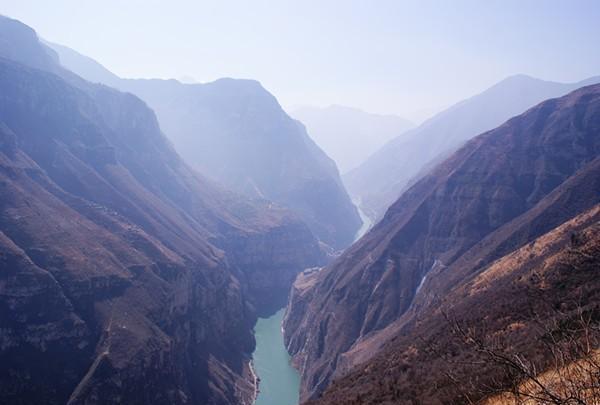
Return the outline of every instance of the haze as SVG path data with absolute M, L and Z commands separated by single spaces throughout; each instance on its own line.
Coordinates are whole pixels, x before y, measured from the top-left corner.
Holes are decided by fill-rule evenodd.
M 28 0 L 0 0 L 0 12 L 34 27 L 47 40 L 66 45 L 94 58 L 121 77 L 193 78 L 204 83 L 221 77 L 252 78 L 258 80 L 288 108 L 300 105 L 347 105 L 378 113 L 392 113 L 417 121 L 461 99 L 476 93 L 509 75 L 521 73 L 548 80 L 571 82 L 600 73 L 600 57 L 595 40 L 582 41 L 600 37 L 600 5 L 595 1 L 461 1 L 454 2 L 392 1 L 367 2 L 353 1 L 228 1 L 224 2 L 136 0 L 124 1 L 112 0 L 96 1 L 56 0 L 51 2 Z

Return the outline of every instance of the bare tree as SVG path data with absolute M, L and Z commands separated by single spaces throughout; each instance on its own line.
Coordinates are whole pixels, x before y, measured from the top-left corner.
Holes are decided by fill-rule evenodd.
M 467 360 L 456 360 L 445 351 L 434 345 L 429 346 L 452 366 L 444 373 L 453 386 L 458 389 L 465 403 L 480 403 L 492 397 L 501 398 L 498 402 L 515 404 L 592 405 L 600 405 L 600 316 L 597 308 L 585 309 L 578 305 L 576 310 L 568 314 L 557 311 L 551 316 L 533 318 L 529 321 L 538 329 L 539 346 L 543 349 L 541 355 L 529 357 L 509 345 L 502 338 L 489 336 L 482 325 L 466 325 L 444 313 L 451 332 L 457 343 L 475 355 Z M 455 369 L 493 370 L 493 377 L 485 379 L 469 378 L 465 380 L 465 373 L 457 373 Z

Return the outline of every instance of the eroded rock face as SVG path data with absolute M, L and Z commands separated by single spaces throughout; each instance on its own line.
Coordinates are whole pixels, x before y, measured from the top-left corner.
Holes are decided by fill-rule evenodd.
M 9 60 L 10 54 L 0 54 L 0 68 L 0 316 L 0 403 L 97 403 L 250 404 L 254 390 L 247 363 L 254 346 L 252 331 L 257 313 L 269 311 L 282 300 L 281 291 L 287 291 L 295 273 L 322 262 L 319 244 L 299 218 L 262 199 L 250 201 L 223 189 L 194 172 L 179 157 L 159 129 L 154 113 L 138 98 L 100 85 L 93 85 L 54 64 L 50 72 Z M 37 52 L 46 53 L 33 34 L 3 41 Z M 1 36 L 14 30 L 0 30 Z M 0 28 L 8 21 L 1 17 Z
M 240 277 L 247 287 L 259 316 L 266 316 L 272 314 L 284 306 L 287 302 L 290 289 L 299 271 L 317 264 L 323 264 L 325 259 L 315 239 L 303 223 L 296 221 L 278 226 L 266 233 L 255 233 L 235 238 L 230 238 L 226 243 L 227 251 L 231 252 L 231 262 L 242 271 Z
M 458 273 L 453 266 L 460 264 L 459 269 L 468 268 L 473 272 L 597 203 L 600 195 L 597 182 L 591 181 L 597 173 L 597 157 L 600 151 L 600 86 L 589 86 L 559 99 L 546 101 L 503 125 L 474 139 L 411 188 L 390 208 L 382 221 L 331 265 L 319 272 L 311 290 L 301 294 L 311 298 L 309 303 L 291 304 L 292 312 L 288 317 L 296 327 L 286 328 L 286 339 L 294 357 L 302 359 L 302 399 L 315 398 L 341 370 L 345 372 L 353 366 L 353 358 L 363 361 L 376 353 L 363 352 L 355 357 L 347 354 L 363 341 L 398 321 L 414 304 L 417 295 L 443 296 L 446 289 L 459 282 L 470 273 Z M 552 212 L 520 229 L 512 222 L 532 209 L 581 170 L 586 172 L 586 182 L 580 182 L 577 191 L 565 191 Z M 434 275 L 444 274 L 445 283 L 439 284 Z M 494 249 L 481 245 L 486 239 Z M 302 308 L 303 313 L 294 313 L 293 307 Z M 504 232 L 501 237 L 493 234 L 500 229 Z

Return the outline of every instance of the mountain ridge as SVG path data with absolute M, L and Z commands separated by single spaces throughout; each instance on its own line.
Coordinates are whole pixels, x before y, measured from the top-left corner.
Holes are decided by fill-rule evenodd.
M 453 273 L 466 275 L 457 271 L 470 263 L 483 265 L 496 257 L 492 254 L 469 257 L 471 249 L 484 252 L 477 244 L 517 217 L 531 210 L 573 176 L 587 179 L 573 195 L 582 197 L 583 203 L 564 203 L 555 214 L 544 216 L 542 222 L 530 227 L 533 232 L 507 234 L 508 252 L 538 236 L 559 218 L 564 221 L 597 203 L 600 196 L 599 184 L 589 180 L 597 177 L 599 147 L 600 85 L 594 85 L 577 90 L 564 97 L 545 101 L 497 128 L 477 136 L 407 190 L 390 208 L 381 222 L 330 265 L 313 275 L 309 283 L 301 277 L 307 287 L 297 287 L 293 290 L 289 312 L 286 318 L 286 343 L 297 364 L 302 364 L 302 400 L 315 398 L 335 378 L 340 362 L 345 362 L 340 368 L 346 370 L 354 365 L 347 353 L 373 334 L 383 330 L 409 312 L 417 298 L 432 290 L 439 296 L 450 287 L 445 284 L 436 284 L 440 273 L 448 283 Z M 591 167 L 590 171 L 579 172 L 585 167 Z M 354 358 L 364 359 L 364 353 Z M 561 210 L 570 214 L 565 217 Z M 463 265 L 456 267 L 464 259 Z
M 94 60 L 63 46 L 50 44 L 57 51 L 62 62 L 84 78 L 104 83 L 139 96 L 156 111 L 161 126 L 184 159 L 205 175 L 233 190 L 251 197 L 261 197 L 291 209 L 300 215 L 320 240 L 336 249 L 342 249 L 350 244 L 361 223 L 360 218 L 346 191 L 334 162 L 311 140 L 304 127 L 285 113 L 274 96 L 255 80 L 223 78 L 205 84 L 182 84 L 176 80 L 148 79 L 120 79 Z
M 600 82 L 600 75 L 572 84 L 566 84 L 535 79 L 526 75 L 514 75 L 503 80 L 479 94 L 458 103 L 439 113 L 416 128 L 390 141 L 376 152 L 363 165 L 344 175 L 344 181 L 352 197 L 361 202 L 362 209 L 371 219 L 380 220 L 388 208 L 403 192 L 472 137 L 501 125 L 505 121 L 544 100 L 560 96 L 586 85 Z

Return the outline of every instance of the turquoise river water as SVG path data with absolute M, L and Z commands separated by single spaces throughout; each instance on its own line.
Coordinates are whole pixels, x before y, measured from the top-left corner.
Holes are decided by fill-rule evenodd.
M 285 307 L 269 318 L 259 318 L 255 328 L 256 348 L 253 354 L 253 364 L 256 375 L 260 378 L 259 391 L 255 405 L 297 405 L 299 401 L 299 394 L 300 378 L 298 372 L 291 366 L 290 357 L 285 347 L 284 343 L 281 323 L 285 312 Z M 369 218 L 359 209 L 359 213 L 364 224 L 357 233 L 356 240 L 361 237 L 368 231 L 372 224 Z
M 269 318 L 260 318 L 255 326 L 256 348 L 253 354 L 253 361 L 255 372 L 260 379 L 259 392 L 255 405 L 298 405 L 300 378 L 298 372 L 290 365 L 290 357 L 287 352 L 284 344 L 281 324 L 285 311 L 285 307 Z

